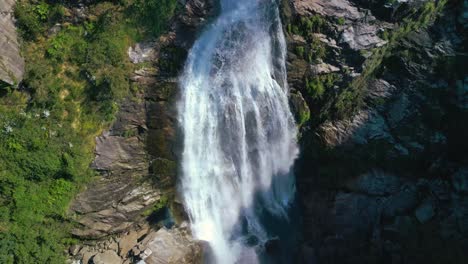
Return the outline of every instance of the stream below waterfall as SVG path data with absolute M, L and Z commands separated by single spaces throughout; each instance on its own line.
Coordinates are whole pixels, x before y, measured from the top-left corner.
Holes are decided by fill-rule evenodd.
M 298 216 L 295 204 L 295 179 L 291 169 L 298 154 L 296 124 L 289 108 L 286 75 L 286 45 L 276 0 L 220 0 L 220 11 L 218 16 L 202 33 L 190 51 L 181 80 L 182 95 L 179 104 L 179 117 L 183 134 L 182 172 L 180 188 L 194 238 L 207 241 L 210 251 L 208 262 L 224 264 L 237 263 L 290 263 L 298 231 Z

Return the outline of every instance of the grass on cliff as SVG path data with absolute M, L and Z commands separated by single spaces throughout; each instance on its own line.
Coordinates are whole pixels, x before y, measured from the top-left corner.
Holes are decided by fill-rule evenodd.
M 134 69 L 128 60 L 126 52 L 129 46 L 142 38 L 155 37 L 163 31 L 176 9 L 176 0 L 154 0 L 100 1 L 87 7 L 86 16 L 81 18 L 73 14 L 75 1 L 19 0 L 15 12 L 20 32 L 23 38 L 22 53 L 26 61 L 26 74 L 20 90 L 5 86 L 0 93 L 0 263 L 64 263 L 66 245 L 74 242 L 69 232 L 73 222 L 67 212 L 70 202 L 83 185 L 96 174 L 88 167 L 93 158 L 94 137 L 112 122 L 121 99 L 129 95 L 133 87 L 128 78 Z

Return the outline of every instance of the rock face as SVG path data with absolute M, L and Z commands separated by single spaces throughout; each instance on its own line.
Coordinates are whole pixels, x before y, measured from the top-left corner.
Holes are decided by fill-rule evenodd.
M 288 80 L 294 94 L 300 93 L 310 111 L 310 120 L 301 124 L 301 154 L 296 167 L 297 183 L 304 223 L 303 263 L 427 263 L 433 261 L 444 263 L 462 263 L 468 249 L 467 230 L 467 172 L 466 136 L 468 132 L 465 85 L 468 72 L 462 65 L 466 59 L 467 37 L 463 22 L 463 1 L 451 2 L 442 14 L 431 26 L 432 17 L 429 10 L 440 12 L 437 6 L 441 1 L 419 1 L 349 0 L 345 1 L 294 0 L 283 2 L 283 12 L 288 43 Z M 426 15 L 410 18 L 411 10 L 425 10 Z M 295 104 L 295 96 L 291 96 L 291 105 Z M 405 25 L 412 18 L 411 26 Z
M 14 24 L 13 11 L 16 0 L 4 0 L 0 2 L 0 81 L 10 85 L 17 85 L 21 80 L 24 73 L 24 61 L 20 54 L 17 32 Z
M 203 246 L 201 242 L 193 240 L 186 226 L 177 228 L 168 229 L 164 227 L 156 230 L 146 224 L 136 227 L 132 231 L 109 238 L 101 240 L 93 245 L 86 245 L 78 248 L 75 246 L 69 249 L 77 252 L 72 256 L 76 260 L 80 260 L 84 264 L 105 264 L 140 263 L 141 260 L 148 264 L 182 264 L 203 263 Z
M 202 263 L 202 249 L 198 242 L 193 240 L 187 227 L 176 227 L 184 217 L 181 206 L 176 200 L 177 154 L 180 147 L 177 143 L 176 102 L 178 90 L 177 78 L 195 34 L 212 10 L 213 4 L 209 1 L 191 0 L 185 2 L 185 7 L 174 20 L 170 31 L 156 40 L 139 43 L 128 49 L 129 60 L 139 66 L 131 78 L 140 89 L 135 95 L 122 102 L 115 121 L 109 129 L 96 138 L 95 158 L 92 167 L 101 174 L 88 185 L 86 189 L 77 196 L 70 208 L 79 225 L 72 231 L 75 236 L 88 241 L 77 253 L 78 244 L 69 250 L 70 258 L 85 263 L 135 263 L 144 259 L 146 263 Z

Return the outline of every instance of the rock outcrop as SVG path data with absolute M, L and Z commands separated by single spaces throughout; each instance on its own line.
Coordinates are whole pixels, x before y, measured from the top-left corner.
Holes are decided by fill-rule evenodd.
M 109 238 L 100 240 L 92 245 L 72 246 L 69 252 L 73 259 L 80 260 L 84 264 L 92 263 L 109 264 L 136 263 L 143 261 L 148 264 L 182 264 L 203 263 L 203 243 L 193 240 L 188 229 L 186 223 L 177 228 L 164 228 L 155 229 L 146 224 L 136 226 L 133 230 Z
M 466 57 L 467 35 L 463 28 L 462 9 L 463 1 L 449 2 L 444 14 L 437 18 L 442 1 L 375 1 L 353 0 L 346 1 L 292 0 L 288 10 L 283 6 L 289 53 L 288 78 L 294 94 L 301 93 L 310 111 L 310 120 L 301 123 L 301 154 L 296 167 L 297 183 L 303 215 L 304 228 L 303 263 L 425 263 L 436 260 L 442 263 L 461 263 L 468 248 L 465 184 L 468 157 L 464 151 L 468 127 L 463 120 L 467 119 L 465 84 L 468 72 L 461 66 Z M 292 96 L 291 105 L 297 104 Z
M 14 20 L 13 11 L 16 0 L 5 0 L 0 2 L 0 74 L 0 82 L 3 82 L 9 85 L 17 85 L 22 79 L 24 72 L 24 61 L 20 54 L 20 46 L 18 42 L 18 38 Z
M 139 88 L 135 95 L 128 98 L 121 103 L 116 119 L 109 130 L 96 138 L 95 158 L 92 167 L 101 174 L 79 194 L 71 205 L 71 210 L 78 224 L 72 233 L 85 242 L 86 246 L 76 245 L 70 248 L 70 258 L 85 263 L 137 263 L 140 259 L 148 263 L 202 263 L 202 247 L 200 243 L 193 240 L 187 227 L 177 225 L 185 218 L 181 204 L 177 202 L 176 194 L 177 168 L 177 157 L 180 147 L 177 142 L 176 103 L 178 91 L 177 78 L 191 44 L 194 40 L 195 34 L 212 10 L 213 4 L 209 1 L 194 0 L 185 2 L 185 7 L 174 20 L 170 31 L 155 40 L 139 43 L 127 50 L 130 60 L 137 68 L 131 79 Z M 76 246 L 81 248 L 77 253 Z

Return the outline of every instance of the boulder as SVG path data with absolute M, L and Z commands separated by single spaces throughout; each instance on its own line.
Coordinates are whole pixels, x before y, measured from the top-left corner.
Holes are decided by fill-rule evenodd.
M 126 257 L 129 251 L 137 244 L 138 234 L 138 233 L 134 231 L 130 231 L 127 235 L 124 235 L 120 240 L 118 244 L 119 251 L 119 255 L 122 257 Z
M 123 260 L 119 257 L 115 251 L 114 251 L 109 250 L 104 252 L 96 254 L 92 259 L 93 263 L 96 264 L 122 264 L 123 262 Z
M 170 229 L 162 228 L 150 234 L 141 242 L 140 249 L 141 249 L 140 258 L 143 259 L 146 264 L 193 264 L 202 263 L 203 258 L 202 245 L 192 239 L 186 230 L 182 229 Z
M 367 24 L 363 23 L 352 25 L 346 28 L 342 33 L 340 42 L 345 43 L 353 50 L 361 50 L 384 46 L 387 42 L 378 37 L 377 33 L 379 29 L 376 25 Z

